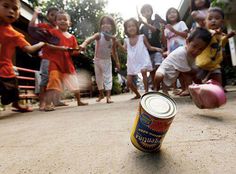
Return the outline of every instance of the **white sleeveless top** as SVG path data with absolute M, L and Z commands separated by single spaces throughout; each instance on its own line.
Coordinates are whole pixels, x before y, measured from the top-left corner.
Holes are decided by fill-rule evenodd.
M 103 33 L 100 34 L 100 39 L 98 40 L 96 40 L 95 53 L 95 59 L 111 59 L 112 44 L 112 40 L 110 39 L 108 42 L 105 38 Z
M 152 66 L 149 54 L 147 49 L 144 43 L 144 36 L 143 34 L 138 36 L 138 40 L 137 42 L 134 46 L 130 45 L 129 38 L 126 38 L 125 40 L 127 47 L 127 71 L 128 75 L 136 75 L 141 72 L 142 69 L 146 69 L 149 71 L 153 70 L 152 69 Z

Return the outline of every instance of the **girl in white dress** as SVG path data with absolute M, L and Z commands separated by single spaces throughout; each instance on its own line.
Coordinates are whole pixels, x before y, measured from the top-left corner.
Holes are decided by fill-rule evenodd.
M 124 39 L 124 44 L 122 47 L 119 43 L 118 45 L 123 48 L 123 50 L 127 51 L 127 83 L 130 88 L 136 95 L 133 99 L 139 99 L 141 95 L 140 94 L 137 89 L 136 85 L 133 83 L 134 77 L 140 73 L 142 74 L 144 87 L 145 88 L 145 92 L 148 92 L 147 72 L 152 70 L 152 66 L 149 54 L 147 50 L 147 48 L 152 51 L 161 52 L 162 52 L 162 49 L 156 47 L 152 47 L 148 42 L 147 38 L 143 35 L 139 35 L 139 25 L 137 20 L 133 18 L 131 18 L 125 22 L 124 25 L 125 34 L 129 37 Z

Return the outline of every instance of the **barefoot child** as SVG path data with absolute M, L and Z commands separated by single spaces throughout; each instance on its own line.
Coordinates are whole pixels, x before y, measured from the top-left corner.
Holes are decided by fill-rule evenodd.
M 173 51 L 180 46 L 182 46 L 186 45 L 186 40 L 188 33 L 188 28 L 185 23 L 184 21 L 180 21 L 180 15 L 177 9 L 173 8 L 171 8 L 167 10 L 166 17 L 167 25 L 166 23 L 165 28 L 163 36 L 164 41 L 168 42 L 167 43 L 167 55 L 171 53 Z M 178 91 L 177 88 L 177 84 L 176 86 L 177 81 L 174 82 L 173 87 L 173 93 L 179 95 L 186 95 L 189 93 L 183 93 L 181 92 L 185 91 L 186 87 L 184 83 L 185 80 L 183 79 L 181 75 L 180 74 L 179 79 L 181 85 L 182 91 Z M 162 86 L 164 92 L 165 90 L 165 93 L 168 93 L 168 91 L 164 85 Z
M 141 95 L 138 91 L 137 87 L 134 85 L 133 80 L 134 82 L 134 77 L 140 73 L 142 74 L 144 87 L 145 88 L 145 92 L 148 92 L 148 88 L 147 73 L 148 71 L 152 71 L 152 65 L 148 51 L 148 50 L 161 53 L 162 49 L 155 47 L 151 46 L 148 41 L 144 34 L 139 35 L 139 25 L 137 20 L 133 18 L 131 18 L 124 22 L 124 28 L 125 34 L 129 37 L 124 40 L 124 46 L 119 45 L 123 50 L 127 51 L 127 83 L 130 88 L 135 94 L 136 96 L 132 99 L 139 99 Z
M 20 12 L 20 0 L 0 0 L 0 32 L 1 30 L 0 39 L 0 86 L 1 104 L 6 105 L 12 103 L 12 106 L 20 112 L 28 112 L 33 110 L 27 107 L 22 106 L 18 103 L 19 99 L 19 94 L 16 76 L 13 69 L 13 64 L 12 60 L 15 53 L 16 46 L 20 48 L 27 53 L 31 53 L 41 48 L 45 43 L 41 42 L 32 46 L 25 40 L 24 35 L 16 31 L 11 25 L 14 22 L 19 18 Z
M 53 103 L 56 99 L 57 94 L 61 92 L 63 83 L 70 91 L 74 93 L 77 100 L 77 105 L 80 106 L 86 105 L 89 103 L 83 103 L 80 98 L 79 84 L 74 66 L 71 57 L 72 54 L 79 54 L 72 50 L 74 49 L 78 49 L 78 45 L 75 36 L 74 36 L 67 32 L 70 25 L 70 17 L 67 13 L 63 11 L 59 11 L 56 16 L 56 22 L 58 29 L 51 30 L 51 33 L 55 36 L 61 40 L 57 46 L 49 45 L 43 50 L 43 54 L 46 58 L 50 60 L 49 67 L 49 81 L 47 85 L 46 100 L 46 105 L 44 109 L 46 111 L 54 111 Z M 74 79 L 72 81 L 67 79 Z
M 114 19 L 109 16 L 103 16 L 100 20 L 100 32 L 95 34 L 84 41 L 80 46 L 81 48 L 85 49 L 87 45 L 94 41 L 96 41 L 95 54 L 94 61 L 95 77 L 99 92 L 99 96 L 97 100 L 95 101 L 100 102 L 104 97 L 103 91 L 105 87 L 106 95 L 106 102 L 109 103 L 114 103 L 111 99 L 112 79 L 112 69 L 111 54 L 112 52 L 112 57 L 115 61 L 116 63 L 117 69 L 120 69 L 120 65 L 118 57 L 116 51 L 116 47 L 115 38 L 111 35 L 115 34 L 116 28 L 115 24 Z
M 42 11 L 38 8 L 36 8 L 32 18 L 30 22 L 29 23 L 29 32 L 30 36 L 31 34 L 33 35 L 35 31 L 33 29 L 32 31 L 33 33 L 30 32 L 31 27 L 32 29 L 36 28 L 36 27 L 41 29 L 47 33 L 49 32 L 50 34 L 50 30 L 57 28 L 55 18 L 58 11 L 58 8 L 54 7 L 50 7 L 49 9 L 48 7 L 46 18 L 47 16 L 48 23 L 37 23 L 36 25 L 36 20 L 41 12 Z M 48 71 L 49 61 L 48 59 L 44 59 L 42 54 L 42 59 L 40 65 L 40 70 L 41 80 L 39 86 L 40 86 L 39 105 L 39 110 L 43 111 L 45 106 L 45 99 L 46 89 L 48 81 Z M 59 101 L 59 95 L 58 97 L 58 103 L 62 103 L 60 102 Z M 45 39 L 43 38 L 47 36 L 45 36 L 41 39 Z M 37 39 L 41 40 L 39 39 L 41 38 L 35 38 Z
M 153 9 L 151 5 L 149 4 L 144 4 L 141 8 L 141 13 L 142 17 L 139 17 L 139 21 L 142 25 L 140 30 L 140 34 L 144 34 L 146 37 L 151 46 L 155 47 L 162 48 L 160 36 L 161 32 L 161 28 L 160 21 L 162 21 L 162 19 L 158 16 L 160 15 L 154 15 L 158 17 L 153 20 L 152 18 L 153 14 Z M 154 85 L 154 79 L 155 73 L 158 67 L 159 67 L 163 60 L 163 56 L 162 53 L 150 50 L 149 51 L 148 49 L 152 64 L 152 70 L 150 73 L 153 87 Z

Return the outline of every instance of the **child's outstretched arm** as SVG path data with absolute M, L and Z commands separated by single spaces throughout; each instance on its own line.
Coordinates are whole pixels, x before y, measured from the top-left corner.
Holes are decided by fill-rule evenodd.
M 94 35 L 88 38 L 80 45 L 79 44 L 79 48 L 83 51 L 86 49 L 87 45 L 88 45 L 94 41 L 97 40 L 101 39 L 100 38 L 100 33 L 95 33 Z
M 160 48 L 151 46 L 146 37 L 145 35 L 144 38 L 144 43 L 148 50 L 152 51 L 161 52 L 162 54 L 163 50 Z
M 71 51 L 71 48 L 64 46 L 59 46 L 47 43 L 46 44 L 47 46 L 52 49 L 56 50 L 67 51 Z
M 228 39 L 234 36 L 236 35 L 234 34 L 236 34 L 234 30 L 230 31 L 228 34 L 222 33 L 221 44 L 224 48 L 225 46 L 228 41 Z M 213 33 L 213 35 L 218 33 L 216 32 L 217 33 Z
M 29 21 L 29 26 L 32 26 L 30 27 L 35 26 L 36 20 L 38 18 L 38 14 L 42 12 L 41 11 L 39 7 L 37 7 L 36 9 L 35 7 L 34 13 L 30 22 Z
M 45 42 L 40 42 L 34 45 L 29 45 L 22 48 L 22 50 L 28 53 L 32 53 L 38 50 L 44 46 L 45 44 Z

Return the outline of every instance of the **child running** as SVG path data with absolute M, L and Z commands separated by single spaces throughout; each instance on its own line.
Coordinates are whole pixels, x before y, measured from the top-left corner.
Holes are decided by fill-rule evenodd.
M 106 102 L 109 103 L 114 103 L 111 99 L 112 79 L 112 67 L 111 54 L 112 52 L 112 57 L 114 60 L 116 64 L 116 66 L 118 70 L 120 69 L 120 65 L 116 50 L 116 44 L 114 35 L 116 31 L 116 27 L 115 22 L 113 18 L 109 16 L 103 16 L 100 20 L 100 25 L 99 23 L 100 31 L 101 32 L 96 33 L 92 36 L 86 39 L 80 46 L 83 49 L 85 49 L 87 45 L 93 42 L 94 41 L 96 41 L 94 63 L 95 76 L 97 85 L 99 92 L 99 96 L 97 100 L 95 101 L 99 102 L 104 98 L 104 94 L 103 91 L 105 87 L 106 95 Z
M 24 51 L 28 53 L 32 53 L 40 48 L 46 44 L 41 42 L 32 46 L 25 40 L 24 35 L 16 31 L 11 25 L 14 22 L 19 18 L 20 14 L 20 9 L 21 7 L 20 0 L 0 0 L 0 32 L 1 30 L 0 39 L 0 86 L 1 104 L 6 105 L 12 103 L 12 107 L 16 109 L 15 111 L 24 112 L 28 112 L 33 110 L 28 107 L 22 106 L 18 103 L 19 99 L 19 94 L 16 76 L 14 72 L 12 59 L 15 53 L 16 46 L 20 48 Z
M 207 29 L 201 28 L 196 28 L 196 29 L 192 31 L 186 41 L 186 46 L 183 46 L 179 47 L 168 55 L 168 57 L 163 61 L 161 65 L 158 69 L 156 73 L 155 80 L 155 89 L 158 90 L 160 89 L 160 83 L 164 81 L 165 85 L 170 86 L 176 79 L 181 71 L 185 77 L 185 78 L 188 83 L 188 85 L 190 85 L 192 80 L 189 74 L 191 70 L 194 65 L 194 61 L 197 56 L 205 49 L 210 42 L 211 38 L 211 34 Z M 186 92 L 188 89 L 187 87 Z
M 54 111 L 53 103 L 56 99 L 55 96 L 62 91 L 62 85 L 64 84 L 70 91 L 74 93 L 77 100 L 77 106 L 83 106 L 88 104 L 81 101 L 80 96 L 79 85 L 78 79 L 71 57 L 74 54 L 78 54 L 78 52 L 72 50 L 78 50 L 78 45 L 75 36 L 74 36 L 67 32 L 70 25 L 70 17 L 67 13 L 63 11 L 59 11 L 56 16 L 56 22 L 58 29 L 51 30 L 51 33 L 55 36 L 61 40 L 57 46 L 50 45 L 43 50 L 44 57 L 50 60 L 49 67 L 49 81 L 47 85 L 46 100 L 46 105 L 44 109 L 46 111 Z
M 222 27 L 224 23 L 224 13 L 221 8 L 217 7 L 213 7 L 209 8 L 208 13 L 206 19 L 206 26 L 211 32 L 213 36 L 212 37 L 211 42 L 208 46 L 196 59 L 196 65 L 201 69 L 198 75 L 200 75 L 199 76 L 203 82 L 205 82 L 210 79 L 212 79 L 216 81 L 220 84 L 222 85 L 222 77 L 221 72 L 220 65 L 223 59 L 223 55 L 222 50 L 227 42 L 229 38 L 235 35 L 235 31 L 231 31 L 230 33 L 226 34 L 222 32 Z
M 139 99 L 141 96 L 136 86 L 133 82 L 134 81 L 134 77 L 140 73 L 142 74 L 144 87 L 145 88 L 145 92 L 148 92 L 148 86 L 147 73 L 148 71 L 152 71 L 152 65 L 148 51 L 148 50 L 161 53 L 162 49 L 155 47 L 151 46 L 148 41 L 144 34 L 139 35 L 139 24 L 137 20 L 133 18 L 131 18 L 124 22 L 124 31 L 128 38 L 127 37 L 124 41 L 124 45 L 123 46 L 119 44 L 119 45 L 123 50 L 127 51 L 127 83 L 130 88 L 135 94 L 136 95 L 133 99 Z

